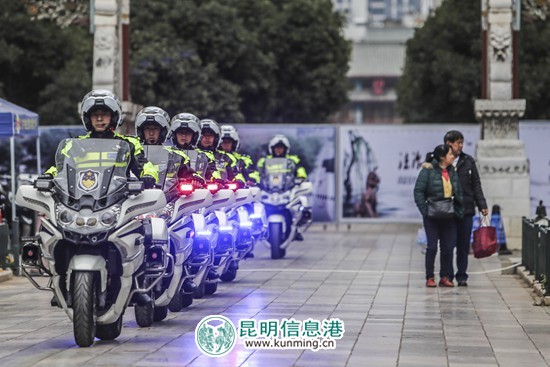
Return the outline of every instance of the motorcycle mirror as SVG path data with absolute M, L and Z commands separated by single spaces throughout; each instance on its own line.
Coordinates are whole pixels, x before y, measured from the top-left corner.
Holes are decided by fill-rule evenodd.
M 127 183 L 127 188 L 130 194 L 137 194 L 141 193 L 144 189 L 144 185 L 143 181 L 137 180 L 139 181 L 131 181 Z
M 39 191 L 51 191 L 51 190 L 53 186 L 53 181 L 49 179 L 37 179 L 34 183 L 34 188 L 35 188 Z

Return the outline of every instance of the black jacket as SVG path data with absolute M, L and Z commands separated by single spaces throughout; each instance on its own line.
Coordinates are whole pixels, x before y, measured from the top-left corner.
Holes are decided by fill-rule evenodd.
M 483 193 L 480 177 L 477 168 L 475 160 L 472 156 L 462 152 L 457 163 L 456 169 L 461 186 L 462 187 L 464 212 L 465 215 L 475 215 L 475 207 L 477 204 L 478 210 L 487 209 L 487 203 Z

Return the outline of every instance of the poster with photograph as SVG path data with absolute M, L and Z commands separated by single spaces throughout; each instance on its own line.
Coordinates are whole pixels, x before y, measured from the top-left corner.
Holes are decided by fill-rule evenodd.
M 336 220 L 336 199 L 335 158 L 336 127 L 331 126 L 283 125 L 252 125 L 242 124 L 235 126 L 238 130 L 241 141 L 240 151 L 250 155 L 256 163 L 260 157 L 267 155 L 268 143 L 275 134 L 284 134 L 289 140 L 291 146 L 290 153 L 299 157 L 308 174 L 308 179 L 313 183 L 313 193 L 309 198 L 312 208 L 314 222 L 330 222 Z
M 534 214 L 541 199 L 547 208 L 550 203 L 550 151 L 542 148 L 546 146 L 550 141 L 550 123 L 547 121 L 522 121 L 519 125 L 519 138 L 525 143 L 525 151 L 529 161 L 530 171 L 530 213 Z
M 339 182 L 341 203 L 340 210 L 340 218 L 342 222 L 359 221 L 367 219 L 383 218 L 393 220 L 420 220 L 420 215 L 414 202 L 413 191 L 418 173 L 427 153 L 432 151 L 437 145 L 442 144 L 445 133 L 450 130 L 460 130 L 465 137 L 464 152 L 475 156 L 475 147 L 480 135 L 480 125 L 418 124 L 393 126 L 389 125 L 345 126 L 340 127 L 339 156 Z

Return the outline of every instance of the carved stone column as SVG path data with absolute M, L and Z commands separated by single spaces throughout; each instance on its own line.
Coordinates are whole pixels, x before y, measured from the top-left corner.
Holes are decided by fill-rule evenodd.
M 120 45 L 118 27 L 118 4 L 117 0 L 94 0 L 94 28 L 93 73 L 92 77 L 93 89 L 107 89 L 113 91 L 115 94 L 120 95 L 118 79 L 120 64 L 120 59 L 119 55 Z
M 134 104 L 130 101 L 128 76 L 129 72 L 128 51 L 129 45 L 128 36 L 130 0 L 94 0 L 94 45 L 93 58 L 94 62 L 93 69 L 93 89 L 99 88 L 111 90 L 121 99 L 124 119 L 120 132 L 126 134 L 134 134 L 134 119 L 136 114 L 142 106 Z
M 482 138 L 477 145 L 477 161 L 484 191 L 490 209 L 495 204 L 500 206 L 506 233 L 508 249 L 521 249 L 521 216 L 529 216 L 530 204 L 530 191 L 529 166 L 523 142 L 518 139 L 518 124 L 525 111 L 526 101 L 521 99 L 513 99 L 514 69 L 513 28 L 512 30 L 514 0 L 482 0 L 482 25 L 485 36 L 485 71 L 486 99 L 475 100 L 475 116 L 482 125 Z

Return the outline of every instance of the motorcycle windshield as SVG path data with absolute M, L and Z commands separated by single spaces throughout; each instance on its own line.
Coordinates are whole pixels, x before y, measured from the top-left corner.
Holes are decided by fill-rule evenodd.
M 144 145 L 144 153 L 147 158 L 147 160 L 157 167 L 159 174 L 159 180 L 157 184 L 166 192 L 176 185 L 178 180 L 177 173 L 181 164 L 182 158 L 181 156 L 171 151 L 167 148 L 161 145 Z
M 293 163 L 291 160 L 284 158 L 267 158 L 265 161 L 264 170 L 264 174 L 261 180 L 261 184 L 266 191 L 275 192 L 282 192 L 290 190 L 294 185 L 294 170 Z
M 67 195 L 77 200 L 86 195 L 98 200 L 105 198 L 120 190 L 127 182 L 127 170 L 130 160 L 131 149 L 126 141 L 114 139 L 66 139 L 60 142 L 56 154 L 56 165 L 58 173 L 54 180 L 55 184 Z

